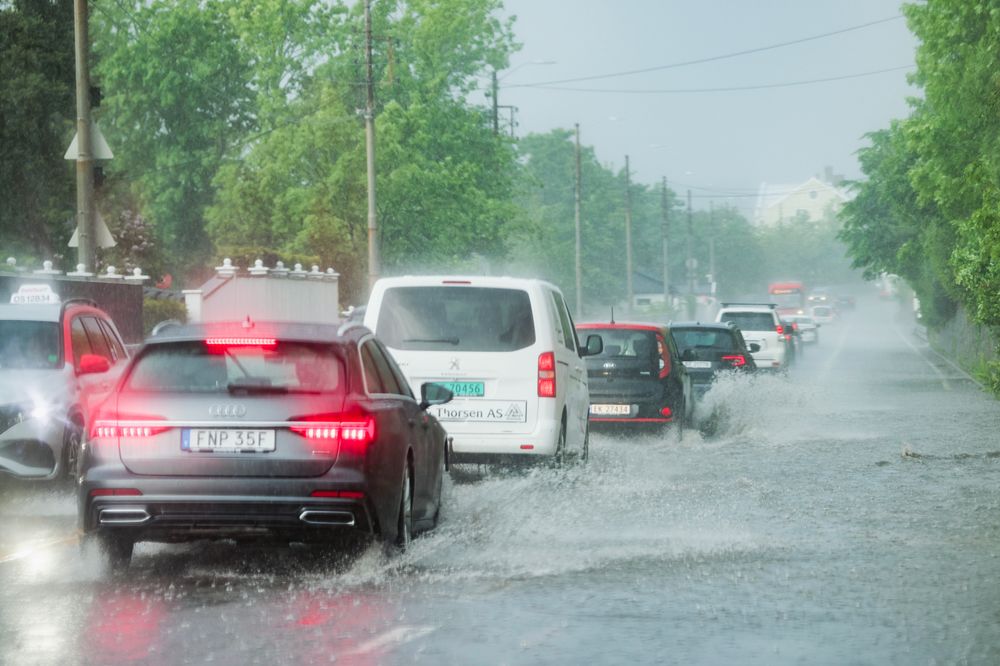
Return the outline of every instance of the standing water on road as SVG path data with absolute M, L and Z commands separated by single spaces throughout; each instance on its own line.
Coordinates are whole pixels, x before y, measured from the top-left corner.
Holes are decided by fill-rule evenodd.
M 230 543 L 139 547 L 132 572 L 123 579 L 105 580 L 72 543 L 73 501 L 57 493 L 8 488 L 0 504 L 4 549 L 0 567 L 0 662 L 36 653 L 35 663 L 118 663 L 136 659 L 153 663 L 330 663 L 633 663 L 988 664 L 1000 661 L 1000 519 L 1000 409 L 971 380 L 937 357 L 882 311 L 875 309 L 824 329 L 823 344 L 809 348 L 789 375 L 722 380 L 707 396 L 700 413 L 722 410 L 712 437 L 689 427 L 679 441 L 674 433 L 594 433 L 589 464 L 516 473 L 455 471 L 441 524 L 398 559 L 387 560 L 376 547 L 347 558 L 303 548 L 245 549 Z

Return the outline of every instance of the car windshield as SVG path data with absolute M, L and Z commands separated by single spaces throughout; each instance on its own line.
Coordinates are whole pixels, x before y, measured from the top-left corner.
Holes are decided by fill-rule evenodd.
M 724 351 L 732 350 L 736 348 L 733 332 L 727 330 L 702 328 L 670 328 L 681 354 L 688 349 L 710 349 Z
M 535 343 L 535 327 L 528 293 L 519 289 L 464 287 L 427 286 L 423 287 L 399 287 L 386 290 L 376 327 L 377 333 L 387 346 L 400 350 L 501 352 L 519 350 Z
M 773 331 L 775 327 L 773 315 L 769 312 L 724 312 L 720 321 L 734 323 L 737 327 L 744 331 Z
M 135 391 L 183 393 L 221 393 L 229 391 L 297 393 L 344 392 L 343 364 L 330 345 L 280 341 L 272 346 L 234 345 L 209 345 L 200 340 L 150 345 L 136 361 L 124 388 Z
M 59 323 L 53 322 L 2 320 L 0 324 L 0 369 L 53 369 L 59 367 L 61 358 L 60 349 Z

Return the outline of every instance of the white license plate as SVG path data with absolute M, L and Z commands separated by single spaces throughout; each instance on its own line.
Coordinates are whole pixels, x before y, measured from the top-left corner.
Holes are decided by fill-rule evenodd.
M 631 405 L 625 404 L 590 404 L 590 414 L 597 416 L 628 416 L 631 412 Z
M 182 450 L 194 451 L 247 452 L 266 452 L 275 450 L 275 429 L 182 429 Z
M 688 368 L 711 368 L 713 364 L 709 361 L 684 361 L 683 365 Z

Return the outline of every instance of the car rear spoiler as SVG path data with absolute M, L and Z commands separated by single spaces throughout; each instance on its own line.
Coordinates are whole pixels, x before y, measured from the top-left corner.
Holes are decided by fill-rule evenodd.
M 771 303 L 763 303 L 741 302 L 723 302 L 720 307 L 747 306 L 764 307 L 768 307 L 772 309 L 776 308 L 779 304 Z

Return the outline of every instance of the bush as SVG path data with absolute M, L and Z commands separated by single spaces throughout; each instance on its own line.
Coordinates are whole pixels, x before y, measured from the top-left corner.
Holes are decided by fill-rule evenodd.
M 186 307 L 183 301 L 157 299 L 147 299 L 143 300 L 143 332 L 144 336 L 148 336 L 155 325 L 163 321 L 171 319 L 175 319 L 182 322 L 186 322 Z

